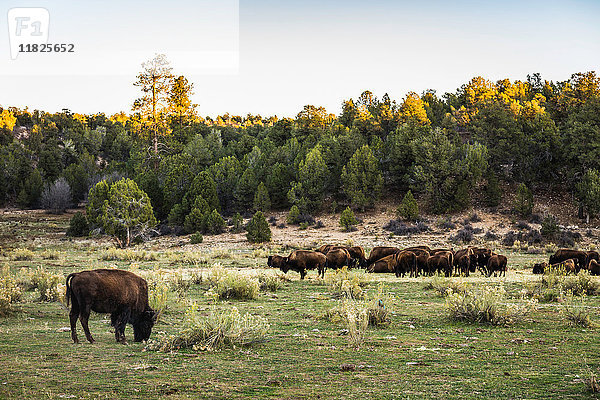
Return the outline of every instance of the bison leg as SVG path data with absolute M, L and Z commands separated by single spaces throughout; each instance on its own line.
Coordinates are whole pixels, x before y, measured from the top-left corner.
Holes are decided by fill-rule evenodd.
M 307 270 L 303 269 L 301 270 L 300 271 L 301 279 L 305 279 L 303 278 L 305 277 L 307 272 L 305 271 Z
M 79 316 L 79 309 L 75 302 L 73 302 L 72 308 L 71 308 L 69 316 L 70 318 L 71 336 L 74 343 L 78 344 L 79 342 L 76 331 L 76 323 Z
M 126 343 L 124 332 L 128 319 L 125 312 L 116 312 L 111 315 L 111 324 L 115 330 L 115 338 L 117 342 L 122 343 Z
M 91 310 L 90 306 L 86 306 L 80 313 L 79 316 L 80 321 L 85 333 L 87 339 L 90 343 L 94 343 L 95 341 L 92 336 L 89 329 L 88 322 Z

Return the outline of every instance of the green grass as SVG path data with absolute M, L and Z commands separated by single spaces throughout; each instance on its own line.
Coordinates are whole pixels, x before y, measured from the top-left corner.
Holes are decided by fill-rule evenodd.
M 451 322 L 446 316 L 443 298 L 424 288 L 427 278 L 395 278 L 393 274 L 374 276 L 365 289 L 374 294 L 380 281 L 386 282 L 386 290 L 395 297 L 389 326 L 367 329 L 365 340 L 358 348 L 349 345 L 347 337 L 340 334 L 344 326 L 331 323 L 323 317 L 323 312 L 339 303 L 312 271 L 304 282 L 290 271 L 291 282 L 284 282 L 276 293 L 262 292 L 256 300 L 217 301 L 216 306 L 222 308 L 235 306 L 242 312 L 267 317 L 272 329 L 267 342 L 248 347 L 206 352 L 181 351 L 174 353 L 143 351 L 144 344 L 134 343 L 131 325 L 125 330 L 130 345 L 116 344 L 106 315 L 91 314 L 90 328 L 97 342 L 73 345 L 68 332 L 60 329 L 68 326 L 68 311 L 58 303 L 36 302 L 37 292 L 26 292 L 26 302 L 16 304 L 16 312 L 0 320 L 0 399 L 22 399 L 59 398 L 72 395 L 82 398 L 249 398 L 300 399 L 321 397 L 330 399 L 367 398 L 373 399 L 412 398 L 476 399 L 485 398 L 591 398 L 581 378 L 588 367 L 596 371 L 600 365 L 600 340 L 597 330 L 569 326 L 557 304 L 542 304 L 522 323 L 506 327 Z M 111 244 L 102 238 L 103 248 L 98 239 L 65 240 L 54 227 L 44 228 L 49 222 L 65 230 L 69 220 L 41 215 L 28 216 L 26 228 L 12 227 L 20 239 L 1 239 L 2 248 L 31 248 L 37 254 L 31 261 L 10 261 L 3 256 L 0 263 L 8 262 L 13 271 L 40 266 L 65 276 L 70 272 L 112 265 L 129 269 L 130 262 L 101 260 L 102 251 Z M 170 291 L 168 307 L 153 331 L 153 338 L 161 332 L 174 335 L 183 328 L 184 313 L 190 302 L 196 301 L 201 312 L 209 312 L 211 300 L 204 296 L 209 283 L 192 284 L 183 301 Z M 506 278 L 482 278 L 479 273 L 464 279 L 473 286 L 504 282 L 509 295 L 517 296 L 525 281 L 539 279 L 530 274 L 529 264 L 548 256 L 507 252 L 510 268 Z M 254 268 L 258 274 L 265 270 L 263 258 L 254 258 L 251 250 L 230 258 L 218 253 L 214 261 L 207 250 L 207 267 L 217 261 L 226 268 Z M 190 268 L 190 264 L 175 264 L 160 255 L 157 260 L 135 262 L 141 270 Z M 592 320 L 600 321 L 600 296 L 586 296 Z M 61 259 L 44 261 L 41 252 L 46 249 L 61 251 Z M 352 371 L 341 371 L 343 363 L 354 366 Z M 80 323 L 77 331 L 83 339 Z M 161 253 L 161 249 L 144 248 Z M 36 218 L 51 220 L 39 222 Z

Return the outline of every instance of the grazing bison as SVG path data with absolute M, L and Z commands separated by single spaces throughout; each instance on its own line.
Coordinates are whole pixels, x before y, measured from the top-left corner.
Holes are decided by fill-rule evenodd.
M 494 254 L 488 259 L 487 270 L 487 276 L 490 277 L 493 273 L 495 277 L 497 272 L 499 276 L 505 276 L 507 268 L 507 259 L 504 255 Z
M 582 268 L 587 269 L 589 269 L 589 264 L 591 260 L 596 260 L 594 261 L 600 262 L 600 254 L 596 251 L 587 251 L 586 253 L 587 255 L 585 263 L 585 266 L 582 266 Z
M 541 262 L 543 263 L 538 263 L 534 264 L 533 269 L 533 274 L 544 274 L 549 264 L 545 262 Z
M 439 271 L 444 273 L 446 277 L 450 277 L 452 275 L 453 265 L 453 261 L 451 253 L 439 253 L 431 256 L 427 259 L 427 267 L 429 274 L 434 274 Z
M 575 274 L 577 273 L 576 260 L 574 259 L 569 259 L 555 264 L 553 264 L 549 267 L 555 270 L 564 269 L 565 273 L 568 274 Z
M 477 259 L 476 264 L 477 267 L 483 275 L 487 275 L 487 267 L 489 259 L 492 255 L 491 249 L 487 248 L 480 248 L 474 247 L 473 252 Z M 470 271 L 473 272 L 475 271 Z
M 574 259 L 576 263 L 576 273 L 582 268 L 586 268 L 586 262 L 588 255 L 586 252 L 582 251 L 567 249 L 558 249 L 554 255 L 550 256 L 549 263 L 552 264 L 556 264 L 565 261 L 569 259 Z
M 359 246 L 354 246 L 350 247 L 347 247 L 346 249 L 350 255 L 350 256 L 353 261 L 353 265 L 357 264 L 361 268 L 366 268 L 367 264 L 367 261 L 363 247 Z
M 396 265 L 394 271 L 397 277 L 402 276 L 403 278 L 407 272 L 411 277 L 417 273 L 417 257 L 415 253 L 410 251 L 405 250 L 395 254 L 396 260 Z
M 385 257 L 396 253 L 400 251 L 400 249 L 396 247 L 374 247 L 371 251 L 371 252 L 367 261 L 367 266 L 369 266 L 379 260 Z
M 267 265 L 270 267 L 276 268 L 280 268 L 285 265 L 286 261 L 286 258 L 279 255 L 272 255 L 268 257 Z
M 396 254 L 391 254 L 384 257 L 369 265 L 366 272 L 377 273 L 391 273 L 395 272 L 396 268 L 397 259 L 396 258 Z
M 588 267 L 589 273 L 592 275 L 600 275 L 600 263 L 597 261 L 593 259 L 591 259 L 589 264 Z
M 455 253 L 454 262 L 454 266 L 456 267 L 456 271 L 459 275 L 463 275 L 468 277 L 470 272 L 475 272 L 474 267 L 472 270 L 472 264 L 476 264 L 477 258 L 474 254 L 471 248 L 461 249 Z
M 134 340 L 138 342 L 146 340 L 150 337 L 152 328 L 156 319 L 156 314 L 150 307 L 148 303 L 148 286 L 144 279 L 128 271 L 107 269 L 98 269 L 70 274 L 66 280 L 66 293 L 67 307 L 71 301 L 70 320 L 71 336 L 74 343 L 79 343 L 76 331 L 76 322 L 79 318 L 87 339 L 91 343 L 95 342 L 89 330 L 88 323 L 90 312 L 111 313 L 111 324 L 115 329 L 115 337 L 117 341 L 125 343 L 125 336 L 124 331 L 127 323 L 132 324 L 134 332 Z
M 343 248 L 339 248 L 337 249 L 331 250 L 327 252 L 326 257 L 325 268 L 329 268 L 337 270 L 344 267 L 349 265 L 350 261 L 350 256 L 347 250 Z
M 280 268 L 285 274 L 289 269 L 300 273 L 302 280 L 306 276 L 307 270 L 317 269 L 318 273 L 318 276 L 324 276 L 326 259 L 325 255 L 319 252 L 304 250 L 294 250 L 287 258 L 284 266 Z

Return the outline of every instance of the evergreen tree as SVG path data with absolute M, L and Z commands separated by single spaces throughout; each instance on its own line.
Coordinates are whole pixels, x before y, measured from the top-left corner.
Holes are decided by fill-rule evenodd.
M 528 217 L 532 213 L 534 205 L 534 201 L 532 192 L 527 187 L 525 184 L 521 183 L 518 187 L 515 200 L 514 207 L 515 211 L 522 217 Z
M 254 198 L 253 207 L 255 211 L 260 211 L 265 212 L 269 211 L 271 207 L 271 203 L 268 191 L 264 183 L 262 181 L 258 187 L 255 194 Z
M 401 218 L 407 220 L 415 220 L 418 216 L 419 212 L 418 205 L 410 189 L 405 195 L 401 203 L 398 208 L 397 213 L 398 218 Z
M 377 159 L 373 156 L 372 152 L 368 145 L 365 145 L 357 150 L 348 163 L 343 169 L 341 177 L 346 195 L 350 198 L 352 204 L 364 210 L 367 207 L 371 207 L 380 196 L 383 185 L 383 178 L 379 168 Z
M 344 231 L 349 231 L 353 230 L 354 226 L 358 224 L 358 221 L 350 207 L 348 207 L 343 211 L 342 211 L 339 222 Z
M 268 223 L 265 218 L 264 214 L 260 211 L 257 211 L 247 226 L 247 232 L 246 237 L 249 242 L 253 243 L 270 242 L 272 233 Z

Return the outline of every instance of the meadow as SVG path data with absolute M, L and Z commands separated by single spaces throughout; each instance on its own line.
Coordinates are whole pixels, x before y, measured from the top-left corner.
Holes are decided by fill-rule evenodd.
M 592 321 L 591 327 L 574 324 L 567 317 L 568 296 L 559 293 L 557 301 L 528 302 L 523 299 L 542 278 L 531 274 L 532 263 L 547 259 L 548 253 L 533 254 L 505 249 L 509 267 L 506 277 L 483 278 L 478 272 L 469 278 L 397 278 L 390 274 L 369 274 L 352 270 L 349 276 L 359 282 L 366 299 L 383 299 L 388 320 L 378 326 L 369 326 L 356 337 L 343 318 L 332 317 L 343 302 L 339 276 L 330 270 L 322 280 L 312 270 L 304 281 L 293 271 L 286 276 L 265 266 L 268 254 L 289 251 L 276 246 L 264 247 L 188 249 L 155 239 L 145 246 L 116 251 L 107 239 L 71 239 L 64 236 L 69 216 L 13 212 L 0 215 L 0 264 L 27 289 L 8 315 L 0 317 L 0 398 L 12 399 L 69 398 L 282 398 L 286 399 L 405 398 L 477 399 L 482 398 L 594 398 L 587 384 L 600 367 L 600 341 L 595 323 L 600 321 L 600 296 L 590 295 L 573 301 Z M 97 343 L 73 345 L 68 328 L 68 310 L 61 301 L 40 301 L 40 291 L 29 283 L 42 273 L 59 275 L 61 284 L 68 273 L 89 269 L 114 267 L 131 270 L 150 279 L 165 278 L 165 307 L 150 337 L 154 343 L 181 332 L 192 308 L 196 318 L 205 318 L 215 312 L 237 308 L 241 313 L 265 318 L 270 328 L 264 338 L 249 345 L 227 345 L 219 348 L 203 347 L 158 351 L 144 343 L 134 343 L 131 325 L 126 328 L 127 345 L 116 344 L 108 316 L 93 313 L 89 324 Z M 467 287 L 474 291 L 502 287 L 506 292 L 504 304 L 530 304 L 530 312 L 504 323 L 471 323 L 450 319 L 446 304 L 448 297 L 435 288 L 446 285 L 455 288 Z M 270 277 L 278 282 L 272 289 L 260 289 L 255 299 L 218 299 L 210 294 L 214 275 L 226 273 Z M 410 238 L 417 245 L 419 236 Z M 84 335 L 78 322 L 80 339 Z M 590 281 L 599 284 L 597 276 Z

